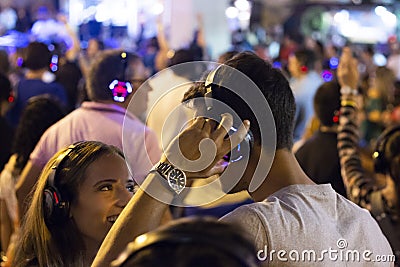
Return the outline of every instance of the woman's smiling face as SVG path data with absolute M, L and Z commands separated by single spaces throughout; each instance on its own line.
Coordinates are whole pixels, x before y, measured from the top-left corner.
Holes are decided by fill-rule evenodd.
M 128 169 L 124 160 L 121 156 L 114 154 L 108 154 L 100 157 L 87 168 L 85 172 L 85 179 L 78 189 L 78 195 L 75 201 L 71 205 L 71 209 L 70 214 L 75 222 L 86 243 L 89 242 L 98 242 L 99 246 L 103 240 L 118 216 L 126 205 L 132 196 L 134 191 L 134 182 L 132 178 L 129 174 Z

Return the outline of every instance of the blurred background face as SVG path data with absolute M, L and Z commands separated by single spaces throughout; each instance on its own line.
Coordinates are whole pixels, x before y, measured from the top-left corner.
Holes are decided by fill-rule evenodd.
M 291 75 L 295 78 L 297 78 L 301 76 L 301 67 L 300 62 L 299 62 L 294 54 L 293 54 L 289 56 L 288 63 L 288 69 Z
M 97 40 L 93 39 L 90 39 L 88 43 L 87 52 L 89 58 L 92 57 L 94 57 L 100 50 L 99 44 L 98 44 Z
M 71 206 L 71 214 L 86 243 L 90 242 L 101 243 L 118 216 L 121 212 L 132 196 L 134 187 L 133 179 L 129 175 L 127 167 L 123 158 L 118 155 L 113 154 L 111 155 L 103 155 L 89 166 L 86 170 L 85 175 L 85 180 L 78 190 L 78 196 Z
M 149 70 L 144 66 L 143 62 L 138 60 L 130 64 L 130 69 L 134 69 L 134 74 L 130 75 L 130 79 L 133 89 L 133 95 L 135 95 L 134 99 L 135 103 L 129 107 L 129 110 L 137 116 L 141 116 L 147 110 L 149 97 L 148 96 L 149 92 L 152 91 L 152 88 L 147 81 L 145 84 L 145 81 L 149 78 L 150 74 Z M 129 97 L 128 101 L 131 99 Z

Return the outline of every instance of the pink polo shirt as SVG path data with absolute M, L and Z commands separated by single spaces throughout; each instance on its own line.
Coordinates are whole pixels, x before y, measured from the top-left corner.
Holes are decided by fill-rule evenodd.
M 125 149 L 124 153 L 129 153 L 129 166 L 136 180 L 142 181 L 153 165 L 160 159 L 161 151 L 156 135 L 138 119 L 132 114 L 125 109 L 115 104 L 107 104 L 95 102 L 83 102 L 81 107 L 75 110 L 58 122 L 50 127 L 43 135 L 30 156 L 31 163 L 42 168 L 53 155 L 61 149 L 76 142 L 84 140 L 91 141 L 100 141 L 107 144 L 116 146 L 122 150 Z M 124 132 L 124 148 L 123 145 L 123 127 L 125 127 Z

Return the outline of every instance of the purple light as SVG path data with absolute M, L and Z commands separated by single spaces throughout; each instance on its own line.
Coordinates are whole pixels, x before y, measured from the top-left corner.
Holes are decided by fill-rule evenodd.
M 20 57 L 18 57 L 16 62 L 17 64 L 17 66 L 22 67 L 23 61 L 24 60 Z
M 321 74 L 321 76 L 325 82 L 329 82 L 333 80 L 333 75 L 330 71 L 324 70 Z

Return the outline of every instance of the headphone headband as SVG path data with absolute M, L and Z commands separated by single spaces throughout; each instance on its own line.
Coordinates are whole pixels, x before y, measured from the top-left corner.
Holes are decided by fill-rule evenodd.
M 120 57 L 123 68 L 121 77 L 115 79 L 110 83 L 109 88 L 112 92 L 114 102 L 115 101 L 121 103 L 125 101 L 128 96 L 133 90 L 132 86 L 130 82 L 126 80 L 125 75 L 126 77 L 126 72 L 128 65 L 128 53 L 126 52 L 121 52 Z
M 63 221 L 68 218 L 69 212 L 69 201 L 60 192 L 56 185 L 56 178 L 58 177 L 59 171 L 62 167 L 65 161 L 69 158 L 71 154 L 81 142 L 69 145 L 66 151 L 59 155 L 51 167 L 49 177 L 48 175 L 46 186 L 44 190 L 43 202 L 44 208 L 44 215 L 45 221 L 47 225 L 53 225 Z
M 55 177 L 57 176 L 59 168 L 61 167 L 65 160 L 66 161 L 69 157 L 70 153 L 75 149 L 76 145 L 72 144 L 74 145 L 70 145 L 66 151 L 58 156 L 51 168 L 52 171 L 51 172 L 48 177 L 47 183 L 51 186 L 55 187 Z
M 205 88 L 206 92 L 204 96 L 207 116 L 211 118 L 216 118 L 214 117 L 222 115 L 220 114 L 215 114 L 216 110 L 213 110 L 213 99 L 215 99 L 213 95 L 213 88 L 216 86 L 220 88 L 224 88 L 222 79 L 219 74 L 222 70 L 226 71 L 226 76 L 232 75 L 232 68 L 222 64 L 208 74 L 204 83 Z M 224 159 L 231 162 L 236 162 L 243 158 L 243 153 L 247 154 L 246 153 L 245 147 L 249 147 L 248 154 L 250 152 L 254 144 L 254 137 L 251 131 L 249 130 L 244 139 L 233 151 L 224 156 Z M 230 135 L 237 131 L 238 126 L 233 125 L 230 130 L 228 134 Z

